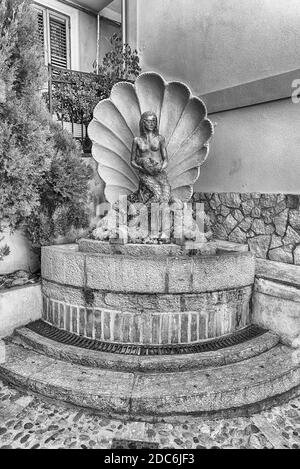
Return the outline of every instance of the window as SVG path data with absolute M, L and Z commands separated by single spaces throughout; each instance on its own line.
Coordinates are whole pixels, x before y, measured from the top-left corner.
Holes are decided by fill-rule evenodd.
M 71 68 L 70 59 L 70 22 L 69 17 L 45 8 L 39 6 L 36 7 L 38 14 L 38 39 L 44 51 L 46 64 L 50 63 L 51 65 L 67 69 L 67 68 Z

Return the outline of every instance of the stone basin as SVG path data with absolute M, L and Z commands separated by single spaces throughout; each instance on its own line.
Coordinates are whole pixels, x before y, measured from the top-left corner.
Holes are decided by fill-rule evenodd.
M 200 255 L 193 256 L 182 254 L 181 247 L 176 245 L 134 245 L 114 246 L 104 242 L 84 240 L 77 245 L 68 245 L 44 247 L 42 251 L 42 264 L 43 316 L 44 320 L 60 328 L 79 335 L 110 343 L 143 344 L 157 346 L 165 344 L 191 344 L 233 333 L 245 327 L 250 323 L 249 306 L 255 271 L 255 258 L 251 253 L 221 250 L 217 254 L 204 256 Z

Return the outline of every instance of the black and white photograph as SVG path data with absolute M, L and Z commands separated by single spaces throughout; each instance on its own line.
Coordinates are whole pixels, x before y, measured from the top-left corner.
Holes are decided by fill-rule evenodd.
M 235 450 L 300 449 L 300 0 L 0 0 L 0 449 L 100 449 L 98 463 L 128 467 L 156 464 L 200 466 L 204 449 Z

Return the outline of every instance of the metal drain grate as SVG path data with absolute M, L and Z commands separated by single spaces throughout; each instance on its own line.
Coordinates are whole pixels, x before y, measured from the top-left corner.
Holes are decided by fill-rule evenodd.
M 40 335 L 57 342 L 78 347 L 97 351 L 122 354 L 145 356 L 174 355 L 199 353 L 215 351 L 242 343 L 264 334 L 267 331 L 255 325 L 251 325 L 241 331 L 239 331 L 232 335 L 194 344 L 151 345 L 141 345 L 104 342 L 76 335 L 67 331 L 59 329 L 47 323 L 42 320 L 38 320 L 26 326 L 27 328 Z

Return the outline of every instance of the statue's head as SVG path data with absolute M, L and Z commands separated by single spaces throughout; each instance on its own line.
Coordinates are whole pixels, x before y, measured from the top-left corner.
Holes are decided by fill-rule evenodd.
M 153 132 L 156 135 L 158 135 L 158 121 L 157 117 L 155 113 L 151 111 L 147 111 L 142 114 L 141 117 L 139 125 L 140 129 L 140 134 L 141 136 L 145 136 L 149 131 Z

